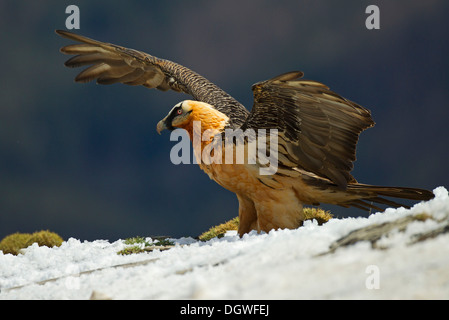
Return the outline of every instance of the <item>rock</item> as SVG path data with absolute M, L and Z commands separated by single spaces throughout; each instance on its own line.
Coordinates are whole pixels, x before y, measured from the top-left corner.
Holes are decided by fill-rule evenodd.
M 112 300 L 112 298 L 105 294 L 101 292 L 94 290 L 93 290 L 89 300 Z
M 339 248 L 351 245 L 361 241 L 369 241 L 374 249 L 386 249 L 386 247 L 378 244 L 379 240 L 384 237 L 387 237 L 396 231 L 403 232 L 406 230 L 410 223 L 418 221 L 419 222 L 423 222 L 429 219 L 436 221 L 437 223 L 434 228 L 421 233 L 415 233 L 410 236 L 406 244 L 411 245 L 432 238 L 449 231 L 449 217 L 437 220 L 433 217 L 424 213 L 421 214 L 411 215 L 399 218 L 395 220 L 358 229 L 353 231 L 336 241 L 330 246 L 329 251 L 323 254 L 333 253 Z

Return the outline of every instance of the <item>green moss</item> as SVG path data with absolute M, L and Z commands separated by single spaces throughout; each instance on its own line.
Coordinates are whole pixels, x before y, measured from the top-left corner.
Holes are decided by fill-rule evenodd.
M 142 244 L 146 246 L 149 246 L 150 244 L 148 241 L 147 242 L 145 237 L 136 236 L 138 237 L 134 237 L 128 238 L 124 240 L 124 244 L 129 245 Z
M 158 239 L 155 239 L 155 243 L 154 241 L 152 245 L 159 246 L 171 246 L 175 245 L 174 242 L 170 241 L 169 238 L 162 238 Z
M 20 250 L 20 249 L 28 247 L 27 243 L 31 236 L 31 234 L 23 233 L 15 233 L 5 237 L 0 243 L 0 250 L 5 254 L 9 254 L 18 255 Z
M 233 219 L 217 226 L 212 227 L 207 231 L 202 234 L 197 238 L 202 241 L 207 241 L 213 238 L 218 237 L 218 238 L 223 237 L 226 232 L 232 230 L 237 230 L 239 223 L 239 218 L 237 217 Z M 332 216 L 329 211 L 324 210 L 319 208 L 304 208 L 305 220 L 309 220 L 316 219 L 320 226 L 330 220 Z
M 129 246 L 131 247 L 127 247 L 117 252 L 117 254 L 122 255 L 127 255 L 140 253 L 144 253 L 145 251 L 146 250 L 139 246 Z
M 155 249 L 160 249 L 165 246 L 174 246 L 174 243 L 169 240 L 168 238 L 164 237 L 157 238 L 152 242 L 148 242 L 145 237 L 136 236 L 138 237 L 132 237 L 124 240 L 124 244 L 129 246 L 117 252 L 117 254 L 122 255 L 136 254 L 140 253 L 149 252 Z
M 311 220 L 315 219 L 318 223 L 320 225 L 321 225 L 329 221 L 333 217 L 330 211 L 326 211 L 320 208 L 311 208 L 307 207 L 303 209 L 303 211 L 305 216 L 305 220 Z
M 48 231 L 42 231 L 36 232 L 32 234 L 26 233 L 16 233 L 6 236 L 0 243 L 0 250 L 5 254 L 9 253 L 14 255 L 18 255 L 21 249 L 26 248 L 36 242 L 40 246 L 45 246 L 49 247 L 60 246 L 64 240 L 60 236 L 53 232 Z
M 62 244 L 63 240 L 59 235 L 53 232 L 47 230 L 45 231 L 41 231 L 33 233 L 28 241 L 28 246 L 34 244 L 32 243 L 37 243 L 39 247 L 40 246 L 54 247 L 55 246 L 59 247 Z
M 233 219 L 224 223 L 213 227 L 208 230 L 200 235 L 199 238 L 202 241 L 207 241 L 213 238 L 218 237 L 218 238 L 223 237 L 226 232 L 230 230 L 237 230 L 238 228 L 239 222 L 239 218 L 237 217 Z

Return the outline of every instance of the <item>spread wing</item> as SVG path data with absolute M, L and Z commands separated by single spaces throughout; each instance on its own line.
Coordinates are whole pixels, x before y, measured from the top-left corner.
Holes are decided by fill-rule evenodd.
M 75 81 L 80 82 L 88 82 L 94 80 L 99 84 L 108 84 L 121 83 L 129 85 L 142 85 L 148 88 L 155 88 L 165 91 L 170 89 L 179 92 L 183 92 L 190 95 L 196 100 L 208 103 L 227 115 L 231 120 L 231 124 L 235 127 L 240 126 L 244 121 L 249 113 L 242 105 L 214 84 L 198 74 L 187 68 L 168 60 L 158 58 L 143 52 L 108 43 L 102 42 L 69 32 L 61 30 L 56 30 L 57 34 L 65 38 L 79 42 L 79 43 L 62 47 L 60 51 L 65 54 L 76 55 L 65 62 L 66 67 L 73 67 L 90 66 L 76 76 Z
M 278 129 L 278 139 L 279 167 L 298 168 L 328 179 L 337 184 L 340 188 L 345 189 L 348 182 L 355 180 L 350 173 L 355 159 L 356 146 L 359 135 L 362 131 L 374 125 L 370 111 L 330 91 L 328 87 L 318 82 L 299 79 L 303 76 L 303 72 L 290 72 L 266 81 L 256 83 L 252 88 L 254 95 L 254 102 L 253 109 L 241 129 Z

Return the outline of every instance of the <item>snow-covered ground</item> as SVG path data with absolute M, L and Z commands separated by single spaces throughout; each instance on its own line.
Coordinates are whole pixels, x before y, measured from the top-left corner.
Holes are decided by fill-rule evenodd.
M 100 240 L 86 243 L 72 238 L 57 248 L 31 246 L 18 256 L 0 254 L 0 299 L 89 299 L 94 291 L 113 299 L 347 299 L 449 299 L 449 232 L 412 244 L 415 235 L 427 232 L 448 223 L 449 211 L 448 191 L 443 186 L 434 190 L 436 197 L 430 201 L 417 204 L 411 209 L 388 209 L 383 213 L 376 213 L 367 218 L 334 219 L 322 226 L 310 221 L 297 230 L 281 230 L 263 234 L 250 233 L 241 239 L 233 232 L 228 232 L 224 238 L 201 242 L 191 239 L 174 239 L 176 246 L 169 250 L 121 256 L 116 253 L 126 247 L 122 240 L 111 242 Z M 398 219 L 407 215 L 423 214 L 433 216 L 430 220 L 410 222 L 405 231 L 396 230 L 378 241 L 379 249 L 372 248 L 371 243 L 364 241 L 327 253 L 333 243 L 353 230 Z

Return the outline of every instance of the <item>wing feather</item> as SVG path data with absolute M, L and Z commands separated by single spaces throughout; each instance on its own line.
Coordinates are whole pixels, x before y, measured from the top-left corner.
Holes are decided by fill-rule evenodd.
M 350 173 L 352 169 L 359 135 L 362 131 L 374 125 L 370 112 L 357 104 L 346 99 L 331 91 L 328 87 L 321 83 L 309 80 L 301 80 L 304 73 L 298 71 L 287 73 L 266 81 L 260 82 L 253 85 L 254 101 L 253 109 L 241 129 L 278 129 L 279 138 L 278 142 L 279 164 L 282 167 L 298 168 L 330 180 L 344 190 L 348 183 L 355 180 Z
M 121 83 L 129 85 L 142 85 L 148 88 L 156 88 L 163 91 L 172 90 L 189 94 L 196 100 L 208 103 L 229 117 L 231 127 L 239 127 L 245 120 L 249 113 L 241 104 L 213 83 L 189 69 L 168 60 L 158 58 L 143 52 L 108 43 L 102 42 L 69 32 L 61 30 L 56 30 L 57 34 L 65 38 L 79 42 L 62 47 L 60 51 L 65 54 L 76 55 L 66 61 L 65 66 L 74 68 L 85 66 L 89 66 L 74 79 L 78 82 L 87 82 L 96 80 L 98 84 L 108 84 Z

